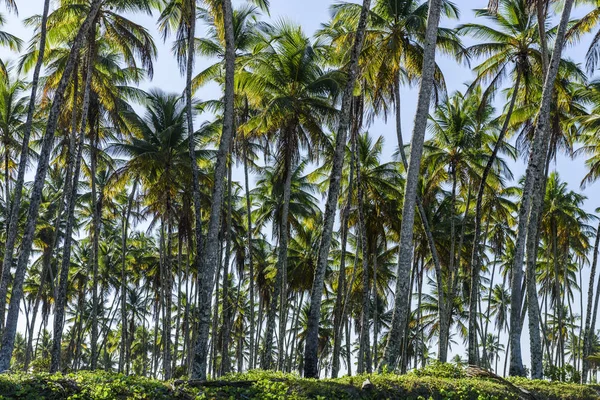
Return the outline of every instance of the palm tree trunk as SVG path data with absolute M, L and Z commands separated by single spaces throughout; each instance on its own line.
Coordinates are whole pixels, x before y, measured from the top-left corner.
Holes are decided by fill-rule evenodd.
M 503 125 L 490 157 L 487 162 L 482 174 L 476 202 L 475 215 L 475 225 L 471 263 L 471 288 L 469 304 L 469 323 L 468 346 L 468 360 L 469 364 L 475 365 L 477 352 L 476 340 L 477 322 L 476 301 L 479 297 L 478 295 L 480 271 L 481 270 L 480 249 L 479 243 L 481 238 L 482 205 L 486 187 L 487 179 L 497 158 L 497 154 L 504 143 L 504 139 L 508 130 L 510 119 L 511 119 L 520 86 L 521 73 L 517 70 L 517 75 L 509 107 L 507 111 Z
M 600 244 L 600 222 L 599 224 L 596 233 L 592 265 L 589 280 L 588 296 L 587 303 L 584 337 L 582 372 L 581 383 L 585 384 L 587 381 L 587 377 L 590 365 L 588 357 L 590 355 L 592 338 L 595 331 L 595 326 L 598 303 L 600 296 L 600 289 L 596 289 L 595 302 L 593 298 L 595 274 L 598 261 L 598 252 Z M 592 314 L 592 304 L 594 301 L 594 308 Z M 600 280 L 597 287 L 600 288 Z
M 423 151 L 424 138 L 427 125 L 428 113 L 434 80 L 435 62 L 435 50 L 437 39 L 437 34 L 441 11 L 442 0 L 430 0 L 425 38 L 421 83 L 419 93 L 411 148 L 411 152 L 404 193 L 398 264 L 398 271 L 392 320 L 384 355 L 379 367 L 381 371 L 385 366 L 391 370 L 395 370 L 400 355 L 403 332 L 407 322 L 409 311 L 406 307 L 408 303 L 408 284 L 412 258 L 414 219 L 421 160 Z
M 189 12 L 189 19 L 187 51 L 186 76 L 186 85 L 185 89 L 186 105 L 186 117 L 189 140 L 189 151 L 192 170 L 192 189 L 194 206 L 195 228 L 195 242 L 196 244 L 195 265 L 197 269 L 200 265 L 200 261 L 203 249 L 202 232 L 201 197 L 199 182 L 199 171 L 195 153 L 196 141 L 195 142 L 193 120 L 194 116 L 193 107 L 192 82 L 192 78 L 194 62 L 195 48 L 196 14 L 196 0 L 184 2 L 192 8 Z
M 222 313 L 223 321 L 222 330 L 221 367 L 220 374 L 224 375 L 231 372 L 231 360 L 229 356 L 229 351 L 231 328 L 231 320 L 233 312 L 232 304 L 229 300 L 229 271 L 231 244 L 232 220 L 232 164 L 230 161 L 229 165 L 228 178 L 227 211 L 225 238 L 226 242 L 225 256 L 223 277 L 222 300 Z
M 371 0 L 364 0 L 351 53 L 347 80 L 342 99 L 341 115 L 337 131 L 335 149 L 329 187 L 324 216 L 324 225 L 318 252 L 317 262 L 311 295 L 309 314 L 305 345 L 304 366 L 304 377 L 318 378 L 318 333 L 320 322 L 321 302 L 324 285 L 324 281 L 333 231 L 339 193 L 346 146 L 346 139 L 350 124 L 350 113 L 355 83 L 358 76 L 359 58 L 364 40 Z
M 373 365 L 377 365 L 378 359 L 378 337 L 379 333 L 378 318 L 378 298 L 377 283 L 378 261 L 377 246 L 376 242 L 374 247 L 373 262 L 373 280 L 372 287 L 373 309 L 373 342 L 372 361 Z
M 441 265 L 437 249 L 422 200 L 417 192 L 416 201 L 417 207 L 426 237 L 435 271 L 438 294 L 438 309 L 440 324 L 440 332 L 448 332 L 448 334 L 441 335 L 438 344 L 438 357 L 441 362 L 446 362 L 449 337 L 449 319 L 444 316 L 448 313 L 444 309 L 448 306 L 444 300 L 444 289 Z M 405 170 L 408 170 L 408 161 L 405 152 L 402 132 L 401 113 L 401 104 L 400 81 L 399 77 L 396 77 L 394 85 L 394 90 L 396 130 L 399 151 L 401 161 Z
M 215 267 L 218 261 L 219 244 L 218 239 L 224 194 L 224 180 L 227 169 L 227 160 L 231 147 L 234 131 L 234 86 L 235 64 L 235 43 L 231 0 L 222 0 L 222 7 L 226 48 L 225 57 L 225 86 L 223 124 L 223 128 L 215 165 L 214 180 L 214 186 L 212 196 L 212 203 L 208 229 L 206 247 L 199 274 L 203 277 L 200 301 L 200 310 L 198 336 L 192 368 L 191 377 L 196 379 L 205 380 L 206 376 L 210 319 L 210 312 L 212 301 L 212 292 L 215 276 Z
M 77 150 L 76 154 L 70 153 L 69 162 L 74 164 L 72 181 L 67 183 L 67 224 L 65 230 L 65 237 L 63 245 L 63 254 L 61 263 L 60 278 L 58 283 L 57 294 L 54 317 L 52 355 L 50 370 L 52 373 L 56 372 L 60 369 L 61 355 L 61 341 L 64 325 L 64 317 L 68 285 L 68 276 L 70 264 L 71 248 L 73 227 L 75 223 L 75 218 L 74 213 L 77 200 L 77 191 L 79 179 L 84 141 L 90 93 L 92 60 L 89 56 L 87 62 L 86 81 L 84 91 L 84 100 L 81 121 L 81 129 L 79 133 L 80 137 L 76 146 Z
M 126 269 L 127 244 L 129 220 L 131 213 L 137 187 L 138 181 L 134 180 L 132 189 L 128 199 L 127 208 L 124 221 L 123 221 L 122 244 L 121 275 L 121 337 L 119 363 L 119 372 L 123 372 L 123 368 L 125 364 L 125 357 L 127 350 L 126 346 L 128 334 L 127 333 L 127 309 L 126 304 L 127 292 Z
M 13 190 L 14 194 L 10 207 L 7 211 L 8 218 L 5 222 L 7 227 L 4 257 L 0 270 L 0 331 L 4 327 L 5 319 L 5 313 L 9 283 L 11 276 L 11 268 L 13 264 L 14 249 L 17 237 L 18 223 L 18 216 L 21 205 L 21 200 L 26 171 L 28 166 L 29 144 L 33 123 L 33 119 L 37 103 L 37 91 L 39 84 L 39 79 L 44 60 L 46 46 L 47 24 L 50 0 L 45 0 L 41 23 L 39 50 L 31 84 L 31 91 L 26 122 L 24 127 L 21 151 L 17 175 L 17 179 Z M 54 126 L 53 131 L 56 127 L 56 122 L 66 87 L 70 76 L 70 72 L 66 77 L 64 87 L 57 88 L 58 97 L 54 96 L 53 107 L 55 102 L 59 103 L 54 110 Z M 78 53 L 78 49 L 73 53 Z
M 521 205 L 519 213 L 512 278 L 512 288 L 520 288 L 522 284 L 523 266 L 527 229 L 531 212 L 532 201 L 536 191 L 540 190 L 550 136 L 550 114 L 555 82 L 562 54 L 567 29 L 574 0 L 566 0 L 564 6 L 558 30 L 556 34 L 552 57 L 545 80 L 539 114 L 526 173 Z M 511 328 L 510 332 L 511 348 L 510 375 L 524 376 L 525 372 L 523 367 L 520 340 L 522 330 L 521 315 L 522 296 L 520 290 L 511 290 Z
M 92 252 L 91 256 L 92 270 L 92 300 L 91 323 L 91 370 L 95 370 L 97 366 L 98 352 L 98 307 L 99 303 L 98 294 L 98 264 L 99 242 L 101 218 L 101 201 L 102 193 L 99 194 L 97 188 L 97 158 L 99 133 L 97 129 L 92 129 L 93 133 L 90 139 L 91 149 L 91 168 L 90 172 L 91 178 L 91 193 L 92 197 L 91 201 L 92 209 Z
M 273 345 L 277 307 L 277 301 L 281 298 L 282 290 L 282 286 L 287 283 L 283 280 L 287 262 L 287 253 L 289 229 L 289 223 L 288 223 L 291 192 L 291 187 L 293 170 L 291 154 L 286 151 L 285 170 L 285 177 L 282 204 L 281 218 L 279 228 L 279 243 L 275 282 L 275 286 L 269 303 L 263 353 L 261 357 L 261 368 L 267 370 L 272 368 Z M 280 324 L 285 324 L 284 316 L 280 314 Z M 285 349 L 277 349 L 281 352 Z
M 248 272 L 249 292 L 249 342 L 249 370 L 254 368 L 254 345 L 255 328 L 254 311 L 255 306 L 254 301 L 254 269 L 252 255 L 252 225 L 251 204 L 249 184 L 248 161 L 247 143 L 245 143 L 243 149 L 244 175 L 247 221 L 247 249 L 246 249 L 249 268 Z
M 360 163 L 357 159 L 356 172 L 356 182 L 358 190 L 358 197 L 359 229 L 361 237 L 362 249 L 362 296 L 361 319 L 361 328 L 359 340 L 359 348 L 358 373 L 372 373 L 372 364 L 369 340 L 369 335 L 370 327 L 369 323 L 370 317 L 370 297 L 369 268 L 368 259 L 369 257 L 366 222 L 364 212 L 364 194 L 361 183 Z M 353 140 L 357 140 L 355 134 Z
M 340 366 L 340 360 L 341 344 L 343 332 L 343 323 L 344 319 L 343 310 L 343 301 L 347 291 L 346 284 L 346 273 L 345 269 L 346 251 L 352 194 L 354 189 L 354 170 L 355 164 L 354 141 L 352 141 L 353 145 L 350 154 L 351 158 L 346 203 L 343 210 L 341 218 L 341 252 L 338 282 L 338 289 L 336 295 L 336 300 L 334 308 L 334 342 L 332 360 L 332 378 L 337 378 Z

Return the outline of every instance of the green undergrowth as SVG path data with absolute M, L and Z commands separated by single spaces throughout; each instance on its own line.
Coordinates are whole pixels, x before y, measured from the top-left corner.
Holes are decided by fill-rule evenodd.
M 262 400 L 288 399 L 293 400 L 327 400 L 331 399 L 350 400 L 358 399 L 371 400 L 401 399 L 418 400 L 515 400 L 521 399 L 552 400 L 600 400 L 600 387 L 512 378 L 508 381 L 486 378 L 470 378 L 461 368 L 438 365 L 404 375 L 385 374 L 353 376 L 333 380 L 327 379 L 319 380 L 305 379 L 289 374 L 255 371 L 242 374 L 233 374 L 203 385 L 193 382 L 178 381 L 164 382 L 141 377 L 102 372 L 81 372 L 63 375 L 35 374 L 0 374 L 0 400 L 17 399 L 82 399 L 86 400 L 123 399 L 136 399 L 235 400 L 239 399 Z M 368 378 L 371 383 L 370 387 L 363 388 L 363 384 Z M 530 392 L 525 394 L 520 389 Z

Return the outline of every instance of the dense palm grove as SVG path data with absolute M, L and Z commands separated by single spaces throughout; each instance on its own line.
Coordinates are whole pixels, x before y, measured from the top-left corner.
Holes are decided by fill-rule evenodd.
M 196 0 L 46 0 L 41 14 L 25 20 L 35 34 L 28 43 L 1 29 L 0 108 L 0 255 L 0 370 L 55 371 L 101 369 L 168 379 L 183 376 L 202 379 L 258 368 L 301 373 L 309 378 L 379 371 L 405 371 L 437 361 L 475 364 L 497 373 L 584 382 L 594 377 L 600 358 L 600 337 L 595 329 L 600 293 L 597 283 L 598 218 L 584 209 L 585 196 L 568 188 L 554 161 L 561 155 L 583 158 L 589 171 L 581 185 L 592 184 L 600 175 L 600 83 L 591 79 L 600 58 L 600 4 L 595 1 L 501 0 L 482 3 L 473 21 L 450 29 L 462 11 L 448 0 L 380 0 L 332 4 L 331 17 L 312 38 L 293 22 L 270 19 L 267 1 Z M 138 84 L 152 78 L 159 40 L 169 44 L 187 82 L 182 94 L 159 88 L 144 92 Z M 473 78 L 461 92 L 449 93 L 435 54 L 450 57 L 473 71 Z M 413 131 L 402 132 L 402 97 L 410 86 L 418 90 Z M 588 34 L 594 39 L 587 55 L 572 61 L 563 53 Z M 161 37 L 154 37 L 133 19 L 137 13 L 154 15 Z M 387 144 L 371 124 L 384 118 L 397 141 Z M 1 24 L 18 13 L 19 0 L 3 0 Z M 206 84 L 220 85 L 222 97 L 199 101 Z M 193 67 L 202 56 L 213 63 L 201 71 Z M 521 163 L 526 175 L 514 177 L 510 167 Z M 385 146 L 398 149 L 391 160 L 385 157 Z M 583 18 L 571 19 L 576 8 L 585 9 Z

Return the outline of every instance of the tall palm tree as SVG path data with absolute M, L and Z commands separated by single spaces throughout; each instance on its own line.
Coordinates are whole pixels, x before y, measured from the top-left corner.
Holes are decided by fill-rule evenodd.
M 223 0 L 220 5 L 220 14 L 222 18 L 222 28 L 225 41 L 225 79 L 223 125 L 222 133 L 217 154 L 214 175 L 214 186 L 211 199 L 212 203 L 207 233 L 207 243 L 200 267 L 201 274 L 206 278 L 202 280 L 202 287 L 200 293 L 200 302 L 205 306 L 200 310 L 199 330 L 191 376 L 200 379 L 206 379 L 210 317 L 210 307 L 212 300 L 213 283 L 215 278 L 215 266 L 218 260 L 219 243 L 218 238 L 225 188 L 225 175 L 227 171 L 227 161 L 234 134 L 234 89 L 235 67 L 235 43 L 233 21 L 233 11 L 231 0 Z
M 458 32 L 491 41 L 474 45 L 466 49 L 467 55 L 488 58 L 475 68 L 478 74 L 474 84 L 490 81 L 490 85 L 484 93 L 485 97 L 491 96 L 502 83 L 506 76 L 512 76 L 514 84 L 502 127 L 491 156 L 484 168 L 478 190 L 475 211 L 475 234 L 471 262 L 472 268 L 471 287 L 474 291 L 478 286 L 481 261 L 481 231 L 482 205 L 487 179 L 499 150 L 502 146 L 509 129 L 511 119 L 521 87 L 521 82 L 530 82 L 534 77 L 536 69 L 544 58 L 537 46 L 540 37 L 535 20 L 531 18 L 528 1 L 507 1 L 500 1 L 495 12 L 488 9 L 476 10 L 476 15 L 490 20 L 499 28 L 494 28 L 487 25 L 471 23 L 459 26 Z M 475 331 L 477 300 L 472 291 L 470 306 L 469 362 L 475 365 L 478 361 Z
M 392 322 L 382 361 L 379 366 L 380 370 L 386 367 L 395 370 L 400 357 L 401 345 L 404 338 L 404 331 L 408 318 L 408 298 L 411 264 L 412 266 L 412 245 L 414 221 L 418 181 L 425 133 L 427 125 L 429 106 L 434 82 L 435 56 L 437 37 L 442 5 L 442 0 L 430 0 L 426 27 L 421 81 L 411 144 L 411 152 L 403 198 L 402 220 L 398 260 L 398 271 Z
M 345 88 L 342 97 L 342 102 L 338 127 L 336 134 L 335 147 L 324 217 L 324 227 L 321 240 L 311 295 L 304 359 L 304 377 L 318 378 L 318 352 L 319 330 L 321 311 L 321 301 L 323 292 L 326 267 L 328 262 L 337 205 L 341 184 L 342 173 L 345 155 L 347 133 L 350 127 L 351 117 L 351 106 L 354 95 L 355 84 L 359 76 L 359 57 L 361 53 L 368 21 L 371 0 L 363 0 L 361 12 L 357 27 L 355 40 L 350 54 Z
M 521 205 L 519 213 L 512 281 L 512 288 L 522 287 L 522 266 L 525 250 L 525 242 L 527 238 L 534 244 L 539 218 L 539 211 L 543 198 L 541 190 L 545 180 L 545 169 L 550 131 L 551 103 L 554 96 L 554 87 L 560 64 L 568 25 L 573 4 L 573 0 L 566 0 L 564 6 L 555 39 L 554 48 L 542 92 L 542 99 L 526 174 Z M 537 301 L 534 268 L 537 249 L 536 245 L 529 248 L 527 259 L 527 294 L 529 301 L 529 321 L 532 361 L 532 376 L 537 379 L 542 377 L 542 353 L 539 329 L 539 307 Z M 511 369 L 511 375 L 524 375 L 520 343 L 520 337 L 522 329 L 520 308 L 522 303 L 520 290 L 513 290 L 511 294 Z

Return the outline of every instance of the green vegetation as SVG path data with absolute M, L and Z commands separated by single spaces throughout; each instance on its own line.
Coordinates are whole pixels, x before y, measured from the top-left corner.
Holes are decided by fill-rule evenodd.
M 67 399 L 95 400 L 112 399 L 196 399 L 235 400 L 239 399 L 272 400 L 286 399 L 297 400 L 359 399 L 454 400 L 518 400 L 523 394 L 506 382 L 481 378 L 468 378 L 462 371 L 460 377 L 446 376 L 438 369 L 403 375 L 384 374 L 380 375 L 365 375 L 325 380 L 303 379 L 290 374 L 255 371 L 224 376 L 219 381 L 209 381 L 202 386 L 182 381 L 163 382 L 137 376 L 126 376 L 114 373 L 81 371 L 73 374 L 42 374 L 30 375 L 22 374 L 0 375 L 0 399 L 46 399 L 50 400 Z M 520 378 L 510 380 L 519 387 L 528 391 L 538 400 L 591 400 L 600 399 L 600 391 L 590 386 L 555 382 L 535 381 Z M 367 378 L 373 385 L 369 388 L 361 387 Z

